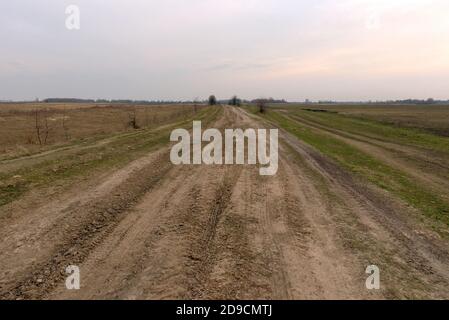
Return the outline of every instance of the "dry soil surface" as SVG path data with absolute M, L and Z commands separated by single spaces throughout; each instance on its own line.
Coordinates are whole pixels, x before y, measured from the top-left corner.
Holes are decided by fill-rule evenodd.
M 99 180 L 82 187 L 77 186 L 54 199 L 31 204 L 25 201 L 7 206 L 12 212 L 1 219 L 0 232 L 0 298 L 9 299 L 328 299 L 449 298 L 449 258 L 447 242 L 422 226 L 410 208 L 386 194 L 354 178 L 311 148 L 281 130 L 279 170 L 275 176 L 260 176 L 257 165 L 218 165 L 173 166 L 169 160 L 169 146 L 160 149 Z M 214 125 L 218 128 L 260 128 L 270 126 L 237 108 L 225 107 L 223 117 Z M 78 265 L 81 273 L 81 290 L 67 290 L 65 286 L 65 268 L 70 265 Z M 380 268 L 381 290 L 366 290 L 367 265 L 376 265 Z

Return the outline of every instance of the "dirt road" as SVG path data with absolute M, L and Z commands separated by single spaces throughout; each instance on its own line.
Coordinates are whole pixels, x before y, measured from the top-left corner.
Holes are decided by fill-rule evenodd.
M 324 299 L 449 298 L 449 252 L 447 242 L 423 227 L 406 206 L 388 195 L 352 177 L 329 160 L 287 133 L 281 131 L 279 171 L 275 176 L 261 177 L 257 166 L 243 165 L 221 166 L 173 166 L 169 160 L 169 147 L 164 147 L 99 180 L 86 182 L 84 186 L 76 186 L 54 199 L 37 203 L 22 202 L 11 207 L 15 212 L 2 219 L 0 230 L 0 297 L 4 299 L 222 299 Z M 257 128 L 269 126 L 238 108 L 225 107 L 223 115 L 213 126 L 219 128 Z M 65 286 L 65 267 L 78 264 L 81 274 L 81 290 L 67 290 Z M 381 270 L 381 290 L 366 290 L 366 266 L 375 264 Z

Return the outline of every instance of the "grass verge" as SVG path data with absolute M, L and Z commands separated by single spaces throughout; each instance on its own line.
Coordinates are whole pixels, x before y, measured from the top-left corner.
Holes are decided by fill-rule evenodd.
M 264 115 L 264 117 L 280 126 L 317 150 L 335 160 L 343 167 L 355 174 L 363 177 L 372 183 L 393 194 L 399 197 L 407 203 L 420 211 L 426 216 L 441 222 L 449 227 L 449 205 L 436 194 L 424 186 L 417 183 L 414 179 L 403 172 L 387 165 L 382 162 L 339 140 L 318 132 L 302 125 L 285 115 L 275 111 L 270 111 Z
M 449 138 L 428 133 L 423 130 L 411 128 L 403 128 L 378 122 L 374 120 L 364 119 L 341 115 L 337 113 L 327 112 L 311 112 L 304 110 L 297 110 L 288 112 L 292 114 L 313 122 L 347 132 L 382 140 L 385 140 L 396 143 L 404 144 L 415 147 L 419 147 L 434 151 L 440 152 L 449 155 Z

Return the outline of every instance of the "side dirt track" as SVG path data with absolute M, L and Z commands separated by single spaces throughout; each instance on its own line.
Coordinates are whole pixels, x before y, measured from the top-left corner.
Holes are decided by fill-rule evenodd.
M 449 298 L 449 247 L 446 240 L 420 223 L 412 209 L 391 195 L 355 178 L 333 162 L 285 131 L 281 130 L 279 171 L 274 177 L 261 177 L 256 166 L 173 166 L 169 160 L 169 146 L 163 146 L 75 192 L 71 190 L 38 205 L 17 200 L 11 207 L 23 212 L 4 216 L 0 228 L 0 298 L 5 299 L 345 299 L 364 299 Z M 221 117 L 212 125 L 217 128 L 257 128 L 273 126 L 239 109 L 225 106 Z M 381 269 L 381 290 L 371 292 L 365 288 L 366 266 L 376 264 Z M 65 289 L 65 267 L 78 264 L 81 271 L 81 290 Z

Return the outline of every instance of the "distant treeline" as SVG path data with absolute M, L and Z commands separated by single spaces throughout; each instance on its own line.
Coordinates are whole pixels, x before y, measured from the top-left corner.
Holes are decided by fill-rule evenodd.
M 426 100 L 408 99 L 404 100 L 398 100 L 394 101 L 394 103 L 401 104 L 449 104 L 449 100 L 435 100 L 431 98 L 430 98 Z M 390 102 L 389 100 L 387 103 Z
M 324 100 L 313 102 L 308 100 L 300 103 L 311 104 L 375 104 L 386 105 L 384 104 L 390 105 L 394 104 L 415 105 L 428 105 L 441 104 L 445 105 L 449 104 L 449 100 L 437 100 L 430 98 L 425 100 L 415 99 L 396 100 L 378 101 L 340 101 Z
M 106 103 L 129 104 L 170 104 L 193 103 L 207 103 L 207 100 L 197 101 L 181 101 L 159 100 L 142 100 L 120 99 L 109 100 L 107 99 L 90 99 L 68 98 L 48 98 L 41 101 L 47 103 Z M 269 98 L 267 99 L 262 99 L 268 103 L 287 103 L 287 101 L 283 99 L 277 99 Z M 247 100 L 242 100 L 235 97 L 239 102 L 248 103 L 256 103 L 261 99 Z M 220 100 L 217 102 L 226 104 L 231 100 Z
M 273 104 L 280 103 L 289 103 L 284 99 L 277 99 L 269 98 L 267 99 L 263 98 L 261 99 L 256 99 L 249 101 L 252 103 L 257 103 L 261 101 L 265 101 L 263 102 Z
M 240 103 L 247 103 L 256 104 L 261 101 L 263 101 L 268 104 L 287 103 L 289 102 L 283 99 L 265 98 L 254 99 L 252 100 L 241 99 L 236 97 L 234 97 L 229 100 L 219 100 L 219 103 L 224 103 L 224 104 L 228 103 L 232 105 L 236 104 L 235 103 L 235 101 L 238 101 Z
M 111 100 L 105 99 L 89 99 L 67 98 L 49 98 L 41 101 L 47 103 L 110 103 L 115 104 L 113 103 L 120 104 L 151 104 L 155 105 L 160 104 L 173 104 L 190 103 L 194 103 L 194 101 L 180 101 L 158 100 L 151 101 L 149 100 L 141 100 L 119 99 L 115 99 Z

